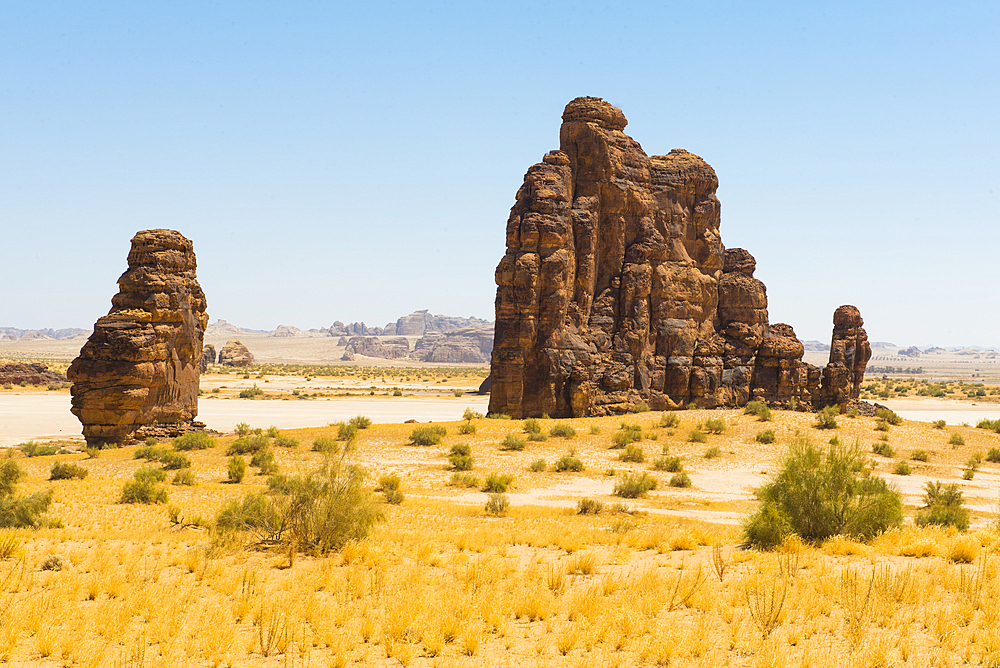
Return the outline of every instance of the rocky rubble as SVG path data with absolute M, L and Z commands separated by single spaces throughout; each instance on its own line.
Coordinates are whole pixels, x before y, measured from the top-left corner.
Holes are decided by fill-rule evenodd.
M 847 305 L 836 310 L 830 362 L 824 370 L 802 362 L 804 349 L 790 325 L 768 323 L 766 286 L 754 277 L 756 261 L 745 249 L 725 249 L 719 232 L 720 218 L 716 173 L 702 158 L 678 148 L 663 156 L 647 156 L 638 143 L 623 132 L 627 122 L 622 111 L 598 98 L 578 98 L 567 104 L 560 133 L 561 148 L 528 169 L 507 223 L 507 251 L 496 270 L 497 294 L 490 411 L 519 418 L 547 414 L 556 417 L 625 413 L 640 401 L 654 408 L 740 406 L 755 398 L 772 404 L 811 407 L 856 401 L 870 351 L 858 309 Z
M 69 368 L 67 375 L 72 382 L 72 412 L 83 422 L 83 433 L 88 444 L 127 443 L 146 426 L 171 425 L 171 431 L 178 432 L 197 427 L 199 371 L 204 332 L 208 322 L 205 296 L 196 278 L 196 260 L 192 242 L 175 230 L 144 230 L 135 235 L 128 258 L 128 268 L 118 281 L 120 291 L 113 297 L 111 311 L 96 322 L 93 333 Z

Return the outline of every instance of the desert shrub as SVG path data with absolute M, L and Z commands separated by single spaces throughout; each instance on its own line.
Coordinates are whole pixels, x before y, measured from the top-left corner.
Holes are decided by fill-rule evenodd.
M 298 439 L 284 435 L 280 435 L 274 439 L 274 444 L 276 447 L 289 448 L 294 448 L 298 447 L 300 443 Z
M 890 429 L 889 423 L 880 418 L 876 420 L 874 428 L 877 431 L 888 432 Z
M 262 435 L 252 435 L 235 439 L 228 447 L 225 453 L 230 456 L 255 453 L 270 446 L 270 439 Z
M 279 468 L 275 460 L 273 451 L 269 448 L 265 448 L 253 454 L 250 463 L 251 466 L 258 468 L 260 475 L 268 476 L 277 473 Z
M 967 468 L 963 471 L 962 478 L 965 480 L 972 480 L 975 473 L 975 469 Z
M 996 448 L 991 448 L 988 452 L 986 456 L 987 461 L 994 463 L 1000 462 L 1000 449 Z
M 717 446 L 712 446 L 706 450 L 703 457 L 707 459 L 713 459 L 719 457 L 721 454 L 721 449 Z
M 526 445 L 526 441 L 513 434 L 508 433 L 500 443 L 500 449 L 506 451 L 521 451 L 525 449 Z
M 912 471 L 910 465 L 904 460 L 899 460 L 896 464 L 892 472 L 897 475 L 910 475 Z
M 322 436 L 314 440 L 312 448 L 313 451 L 329 454 L 335 454 L 339 452 L 340 446 L 334 438 L 326 436 Z
M 463 435 L 470 435 L 476 433 L 476 425 L 471 422 L 465 422 L 459 426 L 459 433 Z
M 16 496 L 17 485 L 26 475 L 17 463 L 11 458 L 7 456 L 0 464 L 0 528 L 7 528 L 36 527 L 48 524 L 52 525 L 56 521 L 46 520 L 43 516 L 51 504 L 53 496 L 52 489 L 41 491 L 25 496 Z
M 570 425 L 566 423 L 555 423 L 549 431 L 549 435 L 553 437 L 572 438 L 576 437 L 576 430 Z
M 161 456 L 160 462 L 166 470 L 174 470 L 186 468 L 190 468 L 192 465 L 191 460 L 185 455 L 178 452 L 170 452 L 168 451 Z
M 359 415 L 350 419 L 348 424 L 355 427 L 360 430 L 368 429 L 372 424 L 372 420 L 365 416 Z
M 679 417 L 673 412 L 666 412 L 661 415 L 659 426 L 663 428 L 671 428 L 679 426 L 680 421 Z
M 87 459 L 95 459 L 100 457 L 101 449 L 95 446 L 86 446 L 83 451 L 87 455 Z
M 544 472 L 547 467 L 547 462 L 543 459 L 539 459 L 530 463 L 528 469 L 532 472 Z
M 720 418 L 709 419 L 704 422 L 705 430 L 713 434 L 720 434 L 725 431 L 726 427 L 724 420 Z
M 994 420 L 986 419 L 982 419 L 977 423 L 976 427 L 982 429 L 993 431 L 1000 431 L 1000 419 Z M 943 424 L 944 421 L 939 421 Z
M 401 480 L 398 474 L 390 473 L 380 477 L 376 490 L 380 491 L 384 494 L 386 502 L 393 505 L 398 505 L 402 503 L 404 499 L 404 495 L 401 488 Z
M 935 525 L 946 527 L 953 526 L 962 531 L 967 530 L 969 523 L 968 511 L 963 508 L 963 499 L 961 491 L 956 483 L 943 484 L 939 481 L 928 481 L 925 486 L 924 507 L 918 511 L 915 517 L 915 523 L 919 526 Z
M 527 440 L 530 442 L 537 442 L 546 441 L 548 438 L 544 432 L 535 432 L 527 434 Z
M 670 478 L 669 484 L 671 487 L 682 488 L 686 488 L 692 485 L 690 478 L 686 472 L 681 471 L 681 472 L 676 473 Z
M 832 405 L 824 408 L 816 414 L 814 425 L 818 429 L 834 429 L 838 428 L 837 417 L 840 413 L 838 405 Z
M 454 444 L 451 449 L 448 456 L 448 460 L 450 464 L 455 470 L 462 471 L 472 470 L 474 463 L 474 459 L 471 454 L 471 447 L 467 444 Z
M 121 492 L 119 502 L 125 504 L 158 504 L 167 502 L 167 494 L 166 489 L 157 485 L 166 479 L 166 473 L 161 469 L 155 469 L 143 467 L 135 471 L 133 480 L 126 482 Z
M 756 400 L 751 400 L 744 407 L 744 414 L 758 416 L 767 406 L 762 401 Z
M 645 461 L 644 452 L 642 448 L 633 444 L 629 444 L 619 456 L 619 460 L 625 462 L 631 462 L 640 463 Z
M 243 422 L 239 422 L 235 427 L 235 433 L 240 437 L 250 436 L 252 430 L 250 424 Z
M 933 424 L 934 428 L 938 429 L 943 430 L 947 424 L 945 420 L 941 419 L 942 420 L 937 420 L 933 422 Z
M 215 530 L 221 533 L 240 532 L 253 534 L 259 544 L 280 543 L 288 547 L 290 559 L 298 550 L 320 555 L 342 548 L 346 543 L 364 539 L 376 523 L 384 520 L 384 516 L 365 487 L 365 471 L 358 466 L 346 463 L 342 455 L 341 459 L 327 458 L 319 469 L 304 476 L 274 476 L 267 494 L 249 494 L 224 506 L 216 519 Z
M 71 463 L 55 462 L 50 469 L 50 480 L 80 479 L 84 479 L 89 475 L 89 470 L 84 467 Z
M 428 446 L 440 444 L 442 438 L 447 432 L 444 427 L 435 425 L 428 425 L 414 428 L 411 433 L 409 439 L 411 445 Z
M 277 438 L 280 434 L 279 430 L 276 426 L 272 425 L 264 432 L 267 437 L 272 438 Z
M 776 442 L 776 436 L 773 430 L 769 429 L 756 433 L 755 440 L 759 443 L 766 444 L 770 444 Z
M 26 457 L 50 456 L 58 453 L 59 449 L 57 446 L 40 444 L 34 441 L 30 441 L 17 446 Z
M 786 535 L 793 533 L 810 542 L 819 542 L 835 535 L 847 535 L 867 540 L 888 529 L 899 525 L 902 520 L 901 495 L 881 478 L 871 475 L 866 457 L 858 446 L 848 447 L 831 446 L 826 452 L 806 439 L 799 439 L 791 444 L 778 472 L 755 493 L 762 503 L 744 522 L 744 536 L 751 545 L 769 550 L 778 543 L 763 543 L 758 536 Z M 771 527 L 761 525 L 765 523 L 774 523 Z
M 670 472 L 678 472 L 684 469 L 680 457 L 676 456 L 664 456 L 658 458 L 653 461 L 653 468 L 656 470 Z
M 240 455 L 234 455 L 229 458 L 227 469 L 227 474 L 229 482 L 238 484 L 242 482 L 245 476 L 247 467 L 246 460 Z
M 137 448 L 134 454 L 134 459 L 143 459 L 149 461 L 160 461 L 164 455 L 170 452 L 167 448 L 154 446 L 145 445 Z
M 173 448 L 177 451 L 199 450 L 208 449 L 216 446 L 216 440 L 204 432 L 191 432 L 173 439 L 172 444 Z
M 255 399 L 256 397 L 264 395 L 264 391 L 259 388 L 255 382 L 252 387 L 247 389 L 242 390 L 239 394 L 239 398 L 244 399 Z
M 650 491 L 655 489 L 657 485 L 657 480 L 648 474 L 648 473 L 644 472 L 640 474 L 624 474 L 614 486 L 614 495 L 624 498 L 638 498 L 644 496 Z
M 585 467 L 582 461 L 578 458 L 568 455 L 564 455 L 557 460 L 554 465 L 555 472 L 580 472 L 584 471 Z
M 635 442 L 641 440 L 642 435 L 641 430 L 621 430 L 615 433 L 612 437 L 612 442 L 611 449 L 618 449 L 623 448 L 627 445 Z
M 506 514 L 509 508 L 510 503 L 508 497 L 503 493 L 491 493 L 485 505 L 486 512 L 498 516 Z
M 960 434 L 956 433 L 952 433 L 950 438 L 948 442 L 951 445 L 956 447 L 965 445 L 965 440 Z
M 900 416 L 890 409 L 879 409 L 876 414 L 878 418 L 883 420 L 889 424 L 895 426 L 901 425 L 903 420 Z
M 599 500 L 586 497 L 579 500 L 577 506 L 577 513 L 585 515 L 588 514 L 599 514 L 603 511 L 604 504 Z
M 393 389 L 392 396 L 396 397 L 403 396 L 403 394 L 402 390 L 397 388 L 397 389 Z
M 542 433 L 542 429 L 540 421 L 536 418 L 527 418 L 523 423 L 523 431 L 528 434 Z
M 601 433 L 601 429 L 599 425 L 593 424 L 589 426 L 589 433 L 592 435 L 597 435 Z
M 513 476 L 492 473 L 487 476 L 483 486 L 482 491 L 489 493 L 505 493 L 513 480 Z
M 651 409 L 648 404 L 640 401 L 641 402 L 636 402 L 633 406 L 631 410 L 632 413 L 640 413 L 647 412 Z
M 338 422 L 336 426 L 338 427 L 337 438 L 338 441 L 343 441 L 349 444 L 353 443 L 357 437 L 359 429 L 355 424 L 350 423 Z
M 916 449 L 911 454 L 911 460 L 923 462 L 928 462 L 930 457 L 929 453 L 927 451 L 920 449 Z
M 967 461 L 966 467 L 974 470 L 978 470 L 981 465 L 983 458 L 982 452 L 974 452 Z
M 500 413 L 490 413 L 486 415 L 486 419 L 507 420 L 512 420 L 511 416 L 506 414 Z
M 890 458 L 895 456 L 895 452 L 889 444 L 885 442 L 880 442 L 872 445 L 872 449 L 873 453 L 883 457 Z
M 483 418 L 482 414 L 472 410 L 471 408 L 466 408 L 463 414 L 463 420 L 470 421 Z
M 469 488 L 478 488 L 480 485 L 478 478 L 473 475 L 465 473 L 454 473 L 451 477 L 450 482 L 452 485 L 461 486 Z
M 696 443 L 703 443 L 707 442 L 707 434 L 700 429 L 696 429 L 690 430 L 688 438 L 689 442 Z
M 196 484 L 196 479 L 192 469 L 190 468 L 184 468 L 177 471 L 173 479 L 172 484 L 176 485 L 193 486 Z

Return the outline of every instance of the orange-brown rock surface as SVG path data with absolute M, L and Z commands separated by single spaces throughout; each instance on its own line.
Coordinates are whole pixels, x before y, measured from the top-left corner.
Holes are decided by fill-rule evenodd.
M 67 380 L 65 375 L 50 371 L 45 363 L 28 363 L 10 362 L 8 363 L 0 363 L 0 385 L 36 385 L 62 383 Z
M 232 339 L 227 342 L 218 355 L 218 364 L 228 366 L 242 367 L 252 365 L 255 360 L 253 355 L 248 348 L 237 339 Z
M 175 230 L 154 229 L 138 232 L 133 239 L 126 272 L 118 279 L 119 291 L 113 298 L 110 313 L 97 321 L 94 331 L 66 373 L 72 382 L 72 412 L 83 422 L 83 432 L 88 444 L 124 443 L 142 434 L 142 429 L 148 426 L 162 432 L 162 425 L 174 425 L 179 432 L 190 427 L 198 412 L 199 366 L 205 328 L 208 322 L 205 297 L 196 277 L 196 260 L 192 242 Z
M 831 364 L 822 370 L 802 362 L 803 347 L 790 325 L 768 324 L 766 287 L 754 277 L 755 259 L 744 249 L 724 249 L 720 234 L 720 204 L 715 194 L 719 182 L 713 169 L 700 157 L 678 148 L 663 156 L 647 156 L 639 144 L 623 132 L 627 122 L 622 111 L 598 98 L 578 98 L 567 104 L 560 133 L 560 150 L 550 152 L 526 174 L 507 223 L 507 250 L 496 271 L 497 292 L 490 411 L 515 417 L 600 415 L 627 412 L 640 400 L 657 410 L 693 404 L 704 407 L 743 405 L 752 398 L 783 405 L 793 400 L 806 407 L 856 400 L 870 351 L 857 308 L 844 306 L 837 310 Z

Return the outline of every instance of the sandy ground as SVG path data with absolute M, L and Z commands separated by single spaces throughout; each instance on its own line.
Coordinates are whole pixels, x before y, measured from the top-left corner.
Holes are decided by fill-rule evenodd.
M 318 427 L 359 415 L 365 415 L 377 423 L 397 423 L 412 419 L 423 421 L 458 421 L 467 407 L 485 413 L 489 397 L 469 395 L 461 398 L 431 398 L 403 397 L 381 398 L 351 397 L 297 402 L 287 401 L 203 400 L 199 402 L 199 420 L 204 421 L 209 428 L 230 433 L 238 422 L 246 422 L 255 426 L 276 426 L 281 429 Z M 44 440 L 82 438 L 80 421 L 70 413 L 70 395 L 65 393 L 2 393 L 0 397 L 0 446 L 10 446 L 30 440 Z
M 958 425 L 964 422 L 973 426 L 982 419 L 1000 419 L 1000 405 L 994 404 L 981 404 L 952 400 L 928 398 L 904 398 L 900 399 L 880 400 L 877 402 L 886 406 L 897 413 L 905 419 L 926 422 L 932 422 L 943 419 L 950 425 Z

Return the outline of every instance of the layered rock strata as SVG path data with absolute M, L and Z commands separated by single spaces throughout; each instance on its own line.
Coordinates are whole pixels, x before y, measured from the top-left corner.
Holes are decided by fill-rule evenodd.
M 620 110 L 598 98 L 578 98 L 567 104 L 560 133 L 560 147 L 528 170 L 507 223 L 507 250 L 496 271 L 497 292 L 490 411 L 515 417 L 603 415 L 628 412 L 640 400 L 655 408 L 740 406 L 752 399 L 810 407 L 857 400 L 865 365 L 871 353 L 855 307 L 838 308 L 829 366 L 822 370 L 802 362 L 804 349 L 790 325 L 768 323 L 766 287 L 753 276 L 757 263 L 744 249 L 725 249 L 719 232 L 720 218 L 716 173 L 702 158 L 678 148 L 663 156 L 647 156 L 637 142 L 623 132 L 627 122 Z
M 69 368 L 67 375 L 72 383 L 72 412 L 83 422 L 83 433 L 88 444 L 127 443 L 146 426 L 156 429 L 168 424 L 170 432 L 181 432 L 197 425 L 194 420 L 198 412 L 199 366 L 205 329 L 208 322 L 205 296 L 196 278 L 196 260 L 192 242 L 175 230 L 144 230 L 135 235 L 128 258 L 128 268 L 118 280 L 119 292 L 113 298 L 110 313 L 98 320 L 91 336 Z
M 237 339 L 232 339 L 227 342 L 218 355 L 218 363 L 227 366 L 242 367 L 252 365 L 255 361 L 253 355 L 248 348 Z
M 45 363 L 26 363 L 10 362 L 8 363 L 0 363 L 0 385 L 41 385 L 60 384 L 67 381 L 67 377 L 63 374 L 50 371 Z

